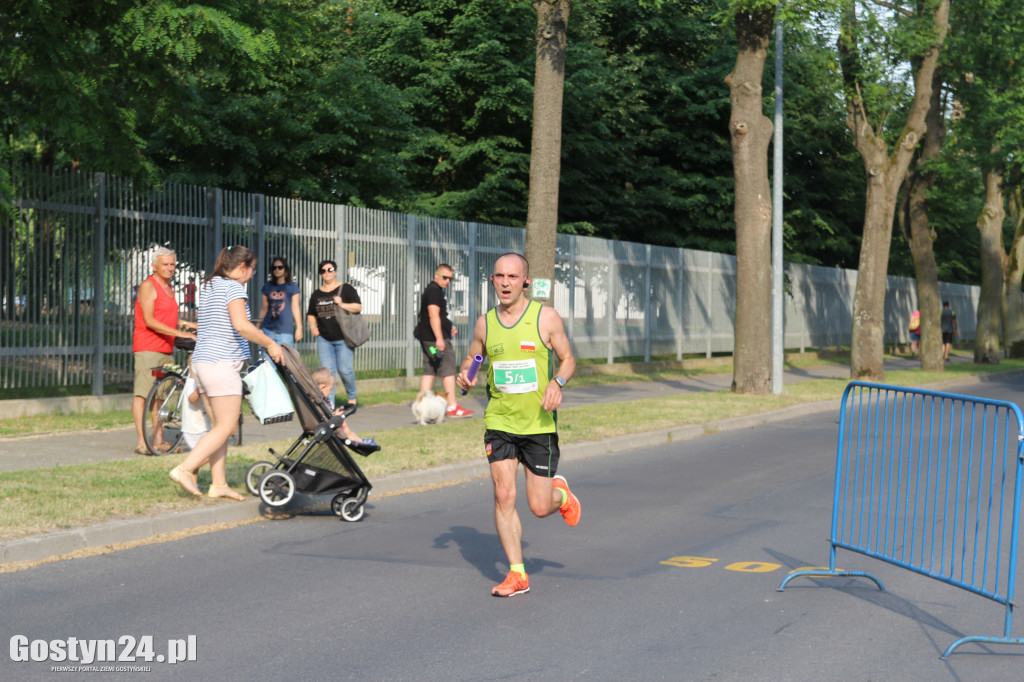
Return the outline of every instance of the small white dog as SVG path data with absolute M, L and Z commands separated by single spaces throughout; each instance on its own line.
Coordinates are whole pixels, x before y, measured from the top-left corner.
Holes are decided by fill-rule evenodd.
M 447 407 L 447 401 L 445 397 L 431 393 L 420 392 L 411 406 L 412 413 L 420 425 L 427 425 L 428 423 L 441 424 L 444 420 Z

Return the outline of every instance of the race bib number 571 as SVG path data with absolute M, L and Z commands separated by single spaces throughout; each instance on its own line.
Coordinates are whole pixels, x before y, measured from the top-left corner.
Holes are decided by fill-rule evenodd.
M 506 361 L 493 362 L 493 373 L 495 386 L 501 393 L 516 394 L 531 392 L 538 390 L 538 378 L 536 362 L 533 358 L 528 360 Z

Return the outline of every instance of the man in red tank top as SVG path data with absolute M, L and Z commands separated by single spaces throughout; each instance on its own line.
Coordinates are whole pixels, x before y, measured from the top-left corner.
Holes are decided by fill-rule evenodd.
M 152 264 L 153 274 L 139 285 L 135 300 L 133 346 L 134 368 L 134 394 L 132 406 L 133 417 L 137 433 L 136 454 L 149 454 L 144 442 L 143 431 L 144 406 L 146 398 L 155 381 L 151 370 L 173 361 L 173 337 L 194 338 L 195 323 L 179 321 L 177 303 L 170 281 L 174 274 L 176 266 L 175 252 L 166 248 L 159 248 L 153 253 Z M 162 432 L 155 428 L 155 446 L 159 449 L 162 439 Z M 194 331 L 181 331 L 178 326 L 188 327 Z M 159 426 L 155 415 L 151 415 L 155 426 Z

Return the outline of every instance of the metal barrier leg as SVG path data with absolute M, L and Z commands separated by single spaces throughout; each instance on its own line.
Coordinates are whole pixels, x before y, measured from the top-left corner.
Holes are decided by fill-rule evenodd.
M 957 640 L 948 647 L 940 658 L 942 660 L 946 660 L 953 652 L 957 648 L 963 644 L 973 642 L 1000 644 L 1024 644 L 1024 638 L 1015 638 L 1010 636 L 1012 629 L 1013 603 L 1007 603 L 1004 619 L 1004 634 L 1002 637 L 982 636 L 968 636 Z
M 884 584 L 876 577 L 869 573 L 861 571 L 848 571 L 837 569 L 837 545 L 834 543 L 830 543 L 829 554 L 829 568 L 811 568 L 790 573 L 782 582 L 776 591 L 783 591 L 790 580 L 799 577 L 863 577 L 874 581 L 878 587 L 880 591 L 885 591 Z M 833 527 L 833 537 L 835 533 L 835 529 Z
M 973 642 L 977 642 L 995 644 L 1024 644 L 1024 638 L 1001 637 L 981 636 L 968 636 L 957 640 L 948 647 L 940 658 L 942 660 L 946 660 L 956 648 L 963 644 Z
M 777 591 L 783 591 L 790 580 L 799 577 L 862 577 L 872 580 L 878 587 L 880 591 L 885 591 L 884 585 L 878 578 L 867 572 L 855 571 L 827 570 L 805 570 L 793 572 L 785 578 L 777 589 Z

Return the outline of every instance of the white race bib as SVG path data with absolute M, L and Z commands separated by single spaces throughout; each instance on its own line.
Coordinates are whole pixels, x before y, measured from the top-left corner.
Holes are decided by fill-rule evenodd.
M 495 387 L 501 392 L 509 394 L 518 394 L 538 391 L 538 375 L 535 359 L 513 361 L 497 361 L 492 364 Z

